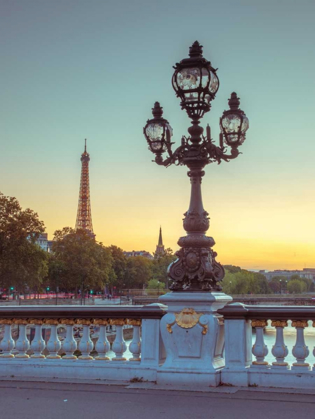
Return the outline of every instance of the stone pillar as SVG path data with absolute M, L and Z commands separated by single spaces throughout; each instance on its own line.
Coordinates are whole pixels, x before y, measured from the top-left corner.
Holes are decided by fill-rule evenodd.
M 160 302 L 168 306 L 168 313 L 162 318 L 160 323 L 161 333 L 166 353 L 165 363 L 157 369 L 157 384 L 200 386 L 204 387 L 220 385 L 220 372 L 224 365 L 223 353 L 224 345 L 224 328 L 222 316 L 218 314 L 217 310 L 223 308 L 232 298 L 223 293 L 217 292 L 171 292 L 159 298 Z
M 251 322 L 244 318 L 238 319 L 224 319 L 225 337 L 225 367 L 222 371 L 221 376 L 222 383 L 237 386 L 248 386 L 248 370 L 252 360 L 252 331 Z

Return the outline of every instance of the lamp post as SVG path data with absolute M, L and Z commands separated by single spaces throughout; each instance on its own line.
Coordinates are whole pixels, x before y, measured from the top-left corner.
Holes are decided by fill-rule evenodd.
M 216 69 L 203 57 L 201 45 L 197 41 L 190 47 L 189 58 L 184 59 L 175 65 L 172 83 L 174 89 L 181 102 L 181 108 L 187 112 L 192 124 L 188 129 L 189 135 L 181 137 L 181 145 L 173 151 L 172 147 L 174 143 L 172 141 L 173 131 L 168 121 L 163 118 L 163 110 L 159 102 L 155 102 L 152 112 L 153 118 L 148 121 L 144 128 L 144 134 L 150 149 L 155 155 L 155 163 L 167 167 L 173 164 L 187 166 L 191 185 L 191 195 L 189 209 L 184 215 L 183 225 L 187 235 L 179 239 L 180 250 L 175 253 L 178 259 L 169 266 L 168 275 L 171 282 L 169 289 L 173 291 L 191 292 L 200 291 L 217 292 L 222 290 L 220 283 L 224 277 L 224 268 L 216 260 L 217 253 L 211 250 L 215 243 L 214 238 L 205 236 L 209 226 L 209 217 L 203 206 L 201 190 L 201 184 L 205 166 L 211 163 L 227 162 L 239 156 L 238 148 L 244 141 L 249 124 L 245 113 L 239 108 L 240 100 L 234 91 L 229 100 L 229 109 L 224 111 L 219 123 L 221 131 L 219 139 L 219 145 L 215 145 L 211 135 L 211 128 L 207 124 L 205 136 L 200 121 L 205 113 L 210 111 L 212 101 L 215 97 L 219 87 L 219 81 Z

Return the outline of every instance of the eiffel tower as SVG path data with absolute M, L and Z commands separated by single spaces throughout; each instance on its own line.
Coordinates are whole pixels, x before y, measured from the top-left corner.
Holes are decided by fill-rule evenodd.
M 90 198 L 89 175 L 89 166 L 90 156 L 86 149 L 86 138 L 84 151 L 81 156 L 82 167 L 81 170 L 81 177 L 79 197 L 77 216 L 75 230 L 81 229 L 85 230 L 95 237 L 93 230 L 92 222 L 91 209 Z

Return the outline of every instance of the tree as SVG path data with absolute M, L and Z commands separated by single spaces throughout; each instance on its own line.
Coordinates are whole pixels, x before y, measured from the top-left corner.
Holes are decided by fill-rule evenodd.
M 228 267 L 226 267 L 226 273 L 224 278 L 222 282 L 222 287 L 224 292 L 228 294 L 269 294 L 271 291 L 268 285 L 267 279 L 263 274 L 259 273 L 252 272 L 242 269 L 233 269 L 237 267 L 232 267 L 232 273 Z
M 157 258 L 153 260 L 152 265 L 152 278 L 157 281 L 162 282 L 166 285 L 168 283 L 167 270 L 169 266 L 172 262 L 176 260 L 176 256 L 173 253 L 172 249 L 168 248 L 166 250 L 164 255 Z
M 142 288 L 147 285 L 148 281 L 152 278 L 152 261 L 145 257 L 141 256 L 137 256 L 135 257 L 131 257 L 127 258 L 127 267 L 126 284 L 126 288 Z
M 287 285 L 289 293 L 292 294 L 300 294 L 306 291 L 306 287 L 307 289 L 305 282 L 302 281 L 298 279 L 291 279 L 288 283 Z
M 148 285 L 147 287 L 148 289 L 159 290 L 164 290 L 165 288 L 165 283 L 159 281 L 155 279 L 152 279 L 148 281 Z
M 124 253 L 122 249 L 116 246 L 112 245 L 109 248 L 113 261 L 113 268 L 112 272 L 110 276 L 109 285 L 112 286 L 116 286 L 120 290 L 126 288 L 127 278 L 127 258 Z
M 35 243 L 39 236 L 45 229 L 43 222 L 39 220 L 37 213 L 30 209 L 23 210 L 16 198 L 5 196 L 0 192 L 0 286 L 8 288 L 13 287 L 20 293 L 24 292 L 26 287 L 37 288 L 40 284 L 47 273 L 47 254 Z
M 52 250 L 54 256 L 53 263 L 57 264 L 62 268 L 59 273 L 59 280 L 67 290 L 74 290 L 76 294 L 79 289 L 83 291 L 96 288 L 103 289 L 106 284 L 114 274 L 112 265 L 113 261 L 111 251 L 100 243 L 96 242 L 93 236 L 83 229 L 75 230 L 69 227 L 66 227 L 61 230 L 57 230 L 54 235 Z

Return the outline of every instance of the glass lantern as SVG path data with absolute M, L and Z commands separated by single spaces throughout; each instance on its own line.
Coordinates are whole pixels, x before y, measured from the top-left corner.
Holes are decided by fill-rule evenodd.
M 249 127 L 249 123 L 248 119 L 243 111 L 239 107 L 240 101 L 235 92 L 233 92 L 230 97 L 229 102 L 230 110 L 224 112 L 220 120 L 220 126 L 224 141 L 228 146 L 235 147 L 240 146 L 245 140 L 246 136 L 246 132 Z
M 177 95 L 181 100 L 181 107 L 186 110 L 189 116 L 193 119 L 200 119 L 204 114 L 210 110 L 212 100 L 214 99 L 219 87 L 219 80 L 216 74 L 216 70 L 212 67 L 210 62 L 205 59 L 202 54 L 202 46 L 196 41 L 190 48 L 189 54 L 190 58 L 184 59 L 174 67 L 175 70 L 172 81 L 173 87 Z
M 163 113 L 163 109 L 160 105 L 159 102 L 155 102 L 154 108 L 152 108 L 153 119 L 149 120 L 144 128 L 144 134 L 149 146 L 149 148 L 153 153 L 157 154 L 161 154 L 167 150 L 167 145 L 171 143 L 171 138 L 173 134 L 173 131 L 168 121 L 162 118 Z

